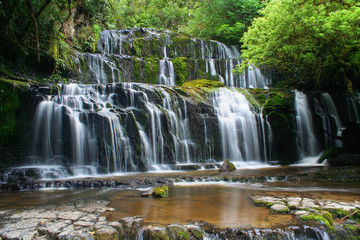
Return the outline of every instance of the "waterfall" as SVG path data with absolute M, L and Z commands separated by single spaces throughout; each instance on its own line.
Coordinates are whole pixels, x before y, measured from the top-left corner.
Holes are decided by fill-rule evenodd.
M 107 169 L 112 172 L 121 171 L 136 170 L 135 164 L 131 161 L 132 150 L 129 140 L 125 135 L 123 127 L 121 126 L 118 114 L 109 110 L 107 105 L 111 105 L 111 95 L 105 95 L 101 93 L 104 89 L 98 89 L 93 85 L 79 85 L 72 84 L 68 85 L 62 85 L 59 95 L 52 96 L 40 103 L 35 114 L 34 123 L 35 123 L 32 155 L 31 159 L 38 159 L 35 163 L 50 164 L 63 164 L 69 161 L 70 164 L 81 165 L 98 165 L 101 157 L 105 159 Z M 104 145 L 100 146 L 98 142 L 100 135 L 104 140 Z M 67 149 L 71 152 L 64 152 L 63 146 L 68 144 Z M 97 124 L 99 120 L 102 124 Z M 102 150 L 105 153 L 101 155 Z
M 295 91 L 295 105 L 296 121 L 297 139 L 299 155 L 300 158 L 303 158 L 311 156 L 315 156 L 319 154 L 319 148 L 317 140 L 315 136 L 313 125 L 312 115 L 309 106 L 307 96 L 303 93 L 299 91 Z
M 334 139 L 334 136 L 341 136 L 341 131 L 343 127 L 335 105 L 333 100 L 331 96 L 327 93 L 321 93 L 319 98 L 314 98 L 315 113 L 321 118 L 322 128 L 325 132 L 324 133 L 325 149 L 335 145 L 339 147 L 342 146 L 342 142 L 338 140 Z
M 258 124 L 259 120 L 261 123 L 263 120 L 261 115 L 254 114 L 251 110 L 250 104 L 243 94 L 238 92 L 226 89 L 222 89 L 219 91 L 214 93 L 213 101 L 213 105 L 218 118 L 220 131 L 222 142 L 223 159 L 228 159 L 232 161 L 253 160 L 258 161 L 264 159 L 265 152 L 262 148 L 262 144 L 266 142 L 266 137 L 262 133 L 264 125 L 263 123 Z
M 164 60 L 160 60 L 159 69 L 159 82 L 157 83 L 171 86 L 175 85 L 175 76 L 174 67 L 172 61 L 166 58 L 162 59 Z

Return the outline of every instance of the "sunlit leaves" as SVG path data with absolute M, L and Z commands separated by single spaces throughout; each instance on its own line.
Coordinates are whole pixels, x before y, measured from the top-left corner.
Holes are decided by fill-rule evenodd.
M 356 80 L 357 72 L 359 68 L 360 8 L 352 1 L 285 0 L 274 0 L 269 2 L 261 12 L 263 16 L 256 19 L 252 26 L 242 39 L 244 43 L 243 58 L 245 58 L 244 64 L 250 62 L 259 66 L 264 66 L 276 69 L 287 78 L 292 78 L 305 85 L 328 84 L 338 84 L 345 78 Z

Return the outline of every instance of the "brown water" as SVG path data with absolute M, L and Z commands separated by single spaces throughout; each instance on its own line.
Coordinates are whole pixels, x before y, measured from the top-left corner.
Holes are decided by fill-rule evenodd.
M 183 224 L 191 220 L 202 220 L 217 225 L 232 227 L 252 227 L 250 226 L 265 227 L 276 216 L 276 224 L 286 224 L 292 221 L 292 217 L 288 215 L 275 216 L 270 214 L 268 209 L 260 207 L 254 207 L 248 197 L 256 192 L 250 189 L 241 189 L 223 185 L 196 185 L 192 186 L 177 186 L 169 188 L 169 198 L 160 199 L 156 198 L 141 197 L 130 191 L 115 195 L 110 198 L 111 206 L 117 210 L 107 214 L 108 220 L 118 220 L 123 217 L 135 215 L 140 215 L 146 222 L 151 223 L 169 224 L 175 222 Z
M 253 227 L 262 228 L 275 227 L 279 225 L 286 225 L 297 224 L 291 215 L 276 215 L 270 214 L 267 208 L 254 206 L 248 197 L 254 194 L 264 194 L 288 196 L 296 196 L 352 202 L 355 200 L 360 201 L 360 188 L 359 184 L 344 183 L 296 182 L 275 181 L 258 184 L 225 183 L 189 184 L 177 185 L 170 187 L 169 198 L 161 199 L 140 197 L 140 190 L 101 189 L 71 190 L 54 189 L 50 190 L 15 192 L 0 192 L 0 210 L 57 204 L 69 201 L 75 202 L 82 199 L 101 199 L 110 201 L 110 206 L 117 210 L 105 214 L 110 221 L 118 220 L 124 217 L 139 215 L 148 223 L 169 224 L 176 222 L 185 223 L 191 220 L 202 220 L 220 226 L 249 228 Z M 215 174 L 211 171 L 207 171 L 208 175 Z

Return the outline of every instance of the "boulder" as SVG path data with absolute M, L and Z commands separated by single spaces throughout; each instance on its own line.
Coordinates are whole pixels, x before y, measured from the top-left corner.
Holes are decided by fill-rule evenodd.
M 230 162 L 229 159 L 226 159 L 220 167 L 218 171 L 221 172 L 231 172 L 236 170 L 236 168 L 233 163 Z
M 168 187 L 165 185 L 161 185 L 163 186 L 156 187 L 153 191 L 152 195 L 155 197 L 162 198 L 168 197 Z

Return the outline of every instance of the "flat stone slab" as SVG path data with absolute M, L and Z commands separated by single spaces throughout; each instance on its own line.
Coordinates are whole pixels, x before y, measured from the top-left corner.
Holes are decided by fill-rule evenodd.
M 270 211 L 273 213 L 280 213 L 278 214 L 290 213 L 290 210 L 286 205 L 282 204 L 275 204 L 271 206 Z

